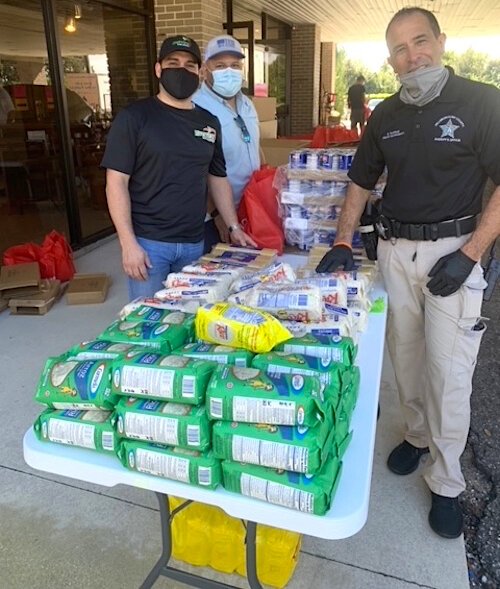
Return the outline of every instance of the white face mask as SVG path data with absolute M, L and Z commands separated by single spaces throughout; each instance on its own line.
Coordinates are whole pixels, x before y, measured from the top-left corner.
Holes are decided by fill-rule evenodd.
M 400 98 L 404 103 L 418 106 L 422 106 L 439 96 L 450 74 L 444 66 L 440 65 L 421 69 L 405 74 L 398 76 L 402 86 L 400 94 Z
M 226 68 L 221 70 L 215 70 L 212 72 L 213 80 L 212 90 L 225 98 L 233 98 L 241 89 L 243 81 L 243 76 L 240 70 L 230 68 Z

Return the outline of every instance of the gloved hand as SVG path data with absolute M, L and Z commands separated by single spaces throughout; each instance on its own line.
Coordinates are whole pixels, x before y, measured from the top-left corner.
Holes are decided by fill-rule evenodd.
M 459 249 L 459 250 L 440 258 L 432 268 L 429 273 L 431 280 L 426 284 L 433 295 L 448 296 L 456 292 L 465 281 L 475 266 L 476 262 L 470 258 Z
M 327 272 L 333 272 L 341 266 L 346 270 L 352 270 L 354 267 L 354 260 L 352 250 L 346 245 L 342 245 L 334 245 L 331 250 L 326 253 L 316 268 L 316 272 L 320 273 Z

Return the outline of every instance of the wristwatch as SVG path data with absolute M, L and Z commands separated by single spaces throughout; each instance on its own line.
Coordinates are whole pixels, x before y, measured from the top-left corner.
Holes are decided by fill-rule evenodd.
M 242 229 L 240 225 L 238 224 L 232 224 L 234 225 L 230 225 L 228 228 L 229 233 L 232 233 L 237 230 L 241 230 Z

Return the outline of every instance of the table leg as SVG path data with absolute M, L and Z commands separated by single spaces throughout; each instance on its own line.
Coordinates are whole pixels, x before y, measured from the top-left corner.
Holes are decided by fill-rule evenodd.
M 249 585 L 251 589 L 263 589 L 258 579 L 257 571 L 256 552 L 256 541 L 257 525 L 255 522 L 247 521 L 246 548 L 246 559 L 247 577 Z
M 168 500 L 168 496 L 160 493 L 156 493 L 159 502 L 161 526 L 162 546 L 162 552 L 160 557 L 146 579 L 140 587 L 140 589 L 150 589 L 162 573 L 162 569 L 166 567 L 171 557 L 172 548 L 171 535 L 171 520 L 170 509 Z

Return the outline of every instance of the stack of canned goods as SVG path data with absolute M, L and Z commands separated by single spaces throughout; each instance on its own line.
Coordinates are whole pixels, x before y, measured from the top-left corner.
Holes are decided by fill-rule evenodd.
M 316 170 L 339 171 L 341 170 L 346 171 L 351 167 L 353 157 L 355 150 L 351 148 L 331 148 L 327 149 L 306 149 L 296 150 L 290 153 L 289 158 L 289 169 Z
M 299 249 L 306 251 L 318 245 L 332 245 L 335 239 L 337 230 L 335 220 L 323 220 L 300 217 L 286 217 L 284 220 L 284 231 L 286 243 Z M 362 241 L 359 233 L 355 231 L 352 243 L 354 247 L 362 247 Z
M 329 180 L 310 180 L 288 179 L 286 188 L 288 192 L 297 193 L 308 195 L 332 197 L 343 197 L 346 195 L 347 187 L 349 183 L 348 181 Z
M 288 166 L 284 170 L 280 197 L 285 239 L 288 244 L 303 250 L 308 250 L 318 245 L 331 245 L 336 237 L 337 221 L 349 184 L 347 172 L 351 165 L 355 150 L 351 148 L 331 148 L 329 149 L 301 149 L 290 153 Z M 356 233 L 353 240 L 353 246 L 361 245 L 360 235 Z

